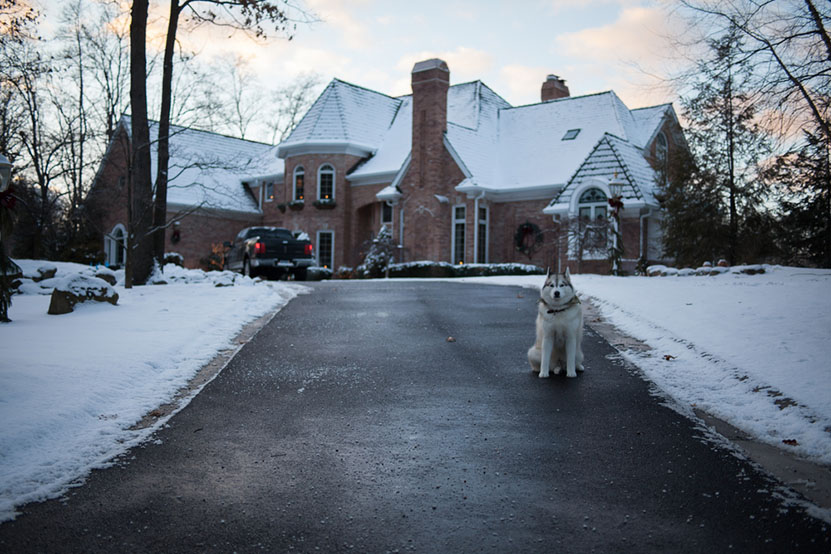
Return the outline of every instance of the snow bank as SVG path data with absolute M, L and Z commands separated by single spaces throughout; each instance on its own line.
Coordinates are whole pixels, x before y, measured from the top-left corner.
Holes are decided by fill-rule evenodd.
M 0 328 L 0 422 L 0 522 L 14 516 L 14 506 L 59 495 L 66 487 L 147 437 L 152 430 L 134 431 L 129 430 L 143 415 L 173 398 L 174 393 L 221 350 L 235 347 L 232 340 L 247 322 L 285 305 L 293 297 L 308 289 L 295 284 L 266 282 L 260 283 L 228 273 L 165 268 L 168 285 L 134 287 L 129 290 L 118 284 L 119 305 L 79 303 L 72 314 L 47 316 L 49 297 L 40 293 L 60 283 L 65 275 L 93 275 L 96 269 L 75 264 L 55 263 L 57 274 L 53 279 L 30 284 L 37 294 L 15 294 L 10 311 L 11 323 Z M 37 261 L 18 260 L 25 273 L 37 275 Z
M 767 266 L 749 266 L 707 276 L 701 276 L 627 277 L 576 275 L 572 279 L 579 293 L 597 305 L 602 315 L 623 332 L 648 344 L 653 349 L 645 353 L 625 352 L 625 356 L 644 371 L 647 377 L 682 405 L 698 407 L 730 423 L 760 440 L 822 463 L 831 464 L 831 303 L 831 270 Z M 542 284 L 542 277 L 477 277 L 453 280 L 538 287 Z

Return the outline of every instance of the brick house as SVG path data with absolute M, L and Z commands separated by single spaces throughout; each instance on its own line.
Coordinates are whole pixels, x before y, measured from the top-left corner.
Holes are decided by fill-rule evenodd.
M 551 267 L 571 265 L 572 270 L 608 272 L 606 232 L 601 230 L 588 251 L 570 230 L 580 221 L 606 221 L 611 179 L 623 184 L 622 234 L 624 242 L 624 269 L 632 270 L 638 259 L 658 260 L 661 255 L 660 214 L 654 192 L 672 149 L 687 147 L 671 104 L 630 110 L 612 91 L 572 98 L 564 81 L 551 74 L 541 86 L 541 103 L 513 107 L 480 81 L 450 86 L 448 65 L 437 58 L 416 63 L 412 71 L 412 94 L 396 98 L 335 79 L 324 90 L 288 138 L 276 147 L 180 128 L 170 141 L 177 146 L 177 166 L 188 166 L 181 158 L 211 155 L 246 163 L 245 169 L 206 164 L 174 176 L 172 169 L 170 181 L 192 196 L 169 196 L 171 216 L 179 215 L 180 223 L 168 230 L 169 249 L 181 252 L 190 266 L 210 252 L 210 245 L 232 238 L 236 231 L 249 224 L 274 225 L 307 232 L 314 242 L 319 265 L 335 268 L 359 264 L 367 244 L 383 225 L 389 225 L 400 246 L 399 261 L 431 260 L 453 262 L 528 262 Z M 115 172 L 108 169 L 119 156 L 112 144 L 98 176 L 105 190 L 111 190 Z M 114 229 L 124 214 L 114 207 L 104 228 Z M 209 182 L 208 191 L 196 206 L 194 194 Z M 179 242 L 172 244 L 177 229 Z

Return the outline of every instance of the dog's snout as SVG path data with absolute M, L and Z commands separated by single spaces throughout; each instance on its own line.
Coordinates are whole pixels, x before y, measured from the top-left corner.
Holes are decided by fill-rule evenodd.
M 559 298 L 560 296 L 560 291 L 554 291 L 554 296 L 555 298 Z

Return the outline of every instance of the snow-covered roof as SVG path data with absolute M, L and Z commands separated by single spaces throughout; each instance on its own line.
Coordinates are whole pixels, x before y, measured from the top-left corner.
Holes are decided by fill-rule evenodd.
M 575 197 L 588 187 L 599 187 L 608 195 L 608 183 L 613 179 L 624 184 L 622 198 L 626 206 L 640 205 L 645 206 L 656 206 L 655 189 L 657 182 L 657 175 L 644 156 L 643 149 L 630 142 L 606 132 L 594 146 L 590 153 L 571 177 L 563 189 L 543 211 L 549 214 L 563 213 L 575 210 Z
M 664 105 L 630 111 L 613 91 L 578 97 L 570 97 L 515 108 L 480 81 L 451 85 L 448 89 L 446 147 L 466 177 L 462 183 L 457 183 L 459 190 L 472 194 L 479 190 L 507 198 L 532 190 L 551 195 L 562 189 L 602 138 L 608 133 L 640 149 L 654 136 L 671 106 Z M 288 139 L 277 148 L 280 156 L 314 151 L 337 152 L 348 146 L 367 159 L 346 176 L 352 185 L 388 183 L 401 176 L 409 156 L 412 142 L 412 95 L 394 98 L 335 79 L 327 87 Z M 566 133 L 576 130 L 576 135 L 565 141 Z
M 340 151 L 369 154 L 375 151 L 389 128 L 402 102 L 398 99 L 333 78 L 286 140 L 279 145 L 278 153 L 283 157 L 293 153 L 299 153 L 310 147 L 320 150 L 335 152 Z
M 241 183 L 245 176 L 267 175 L 272 176 L 282 174 L 284 161 L 276 157 L 276 148 L 271 145 L 173 125 L 170 129 L 170 143 L 169 179 L 167 197 L 167 204 L 250 213 L 261 213 L 252 196 L 244 193 Z M 157 146 L 158 122 L 150 121 L 150 136 L 153 143 L 151 151 L 151 176 L 155 182 L 157 167 Z M 124 115 L 121 122 L 130 133 L 130 118 Z

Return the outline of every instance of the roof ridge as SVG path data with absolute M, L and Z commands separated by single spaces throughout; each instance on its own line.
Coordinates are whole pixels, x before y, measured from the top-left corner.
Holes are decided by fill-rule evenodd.
M 263 142 L 230 135 L 214 131 L 192 127 L 171 123 L 170 126 L 171 131 L 175 128 L 180 132 L 184 131 L 207 134 L 228 139 L 267 146 L 274 147 L 275 145 L 271 143 Z M 132 120 L 131 115 L 123 114 L 119 121 L 126 120 L 125 124 L 132 126 Z M 148 118 L 148 126 L 159 125 L 160 121 Z M 152 136 L 151 141 L 155 140 Z
M 394 97 L 382 92 L 349 82 L 339 78 L 335 77 L 331 81 L 336 81 L 344 85 L 370 92 L 378 95 L 383 96 L 392 100 L 399 100 L 399 97 Z
M 549 105 L 566 102 L 571 100 L 575 100 L 610 94 L 614 94 L 612 90 L 604 91 L 577 96 L 571 96 L 550 100 L 516 106 L 512 106 L 508 108 L 501 108 L 504 109 L 514 109 L 531 107 Z

